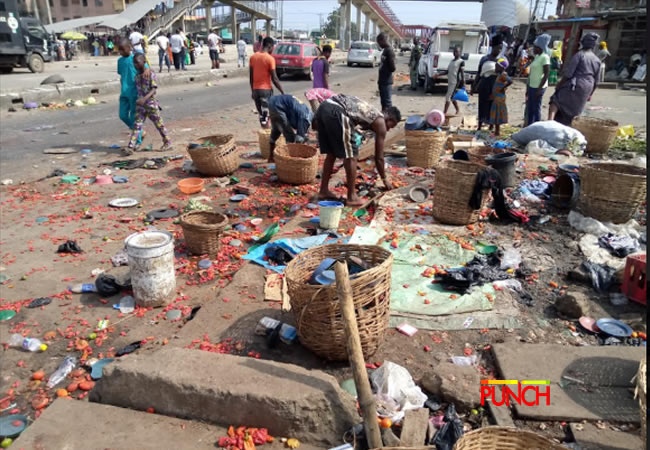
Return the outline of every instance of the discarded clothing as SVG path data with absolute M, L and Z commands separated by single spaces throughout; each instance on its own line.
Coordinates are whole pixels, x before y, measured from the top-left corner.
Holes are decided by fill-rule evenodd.
M 281 265 L 285 265 L 293 259 L 295 255 L 291 252 L 290 252 L 278 245 L 271 243 L 264 250 L 264 254 L 266 258 L 276 264 Z
M 598 241 L 600 247 L 608 249 L 611 254 L 618 257 L 623 258 L 639 249 L 639 243 L 637 240 L 625 235 L 617 235 L 613 233 L 609 233 L 600 237 Z
M 495 210 L 499 218 L 504 221 L 513 220 L 519 223 L 525 223 L 529 220 L 527 216 L 516 211 L 511 210 L 506 203 L 500 173 L 494 169 L 489 168 L 478 171 L 476 181 L 469 204 L 474 209 L 478 209 L 481 207 L 483 192 L 486 188 L 490 188 L 493 197 Z
M 541 198 L 545 198 L 546 199 L 550 198 L 549 192 L 550 190 L 550 185 L 545 182 L 537 180 L 523 180 L 520 185 L 520 189 L 525 188 L 529 190 L 533 194 Z
M 40 297 L 42 298 L 37 298 L 33 300 L 28 304 L 27 308 L 36 308 L 41 306 L 45 306 L 51 303 L 52 299 L 49 297 Z
M 69 240 L 63 244 L 60 245 L 57 250 L 57 253 L 72 253 L 76 254 L 78 253 L 82 253 L 83 251 L 80 247 L 76 242 L 76 241 Z
M 122 250 L 110 258 L 114 267 L 125 266 L 129 265 L 128 264 L 128 256 L 125 250 Z
M 501 260 L 495 253 L 488 255 L 477 255 L 468 263 L 463 267 L 447 269 L 445 274 L 440 275 L 436 275 L 436 278 L 446 289 L 456 291 L 462 294 L 466 293 L 473 285 L 480 285 L 498 280 L 504 280 L 511 277 L 505 270 L 500 270 Z
M 118 293 L 122 290 L 131 287 L 130 279 L 123 283 L 118 282 L 114 276 L 105 274 L 100 274 L 97 278 L 95 284 L 96 288 L 99 293 L 105 296 L 109 296 L 114 295 Z
M 582 265 L 588 272 L 590 275 L 593 287 L 598 291 L 603 292 L 608 290 L 613 283 L 616 271 L 616 269 L 605 265 L 593 263 L 589 261 L 585 261 Z

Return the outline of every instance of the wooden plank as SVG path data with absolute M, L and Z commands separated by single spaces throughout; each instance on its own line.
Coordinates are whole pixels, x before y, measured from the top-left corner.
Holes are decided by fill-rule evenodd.
M 405 447 L 422 446 L 425 442 L 429 419 L 429 410 L 426 408 L 419 408 L 405 411 L 405 415 L 403 420 L 402 429 L 400 440 L 400 444 Z
M 283 284 L 283 279 L 282 275 L 274 273 L 267 276 L 264 288 L 264 301 L 283 302 L 282 290 Z

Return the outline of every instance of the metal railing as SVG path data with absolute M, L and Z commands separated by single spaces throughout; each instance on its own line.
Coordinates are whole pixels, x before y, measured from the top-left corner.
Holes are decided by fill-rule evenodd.
M 146 31 L 146 35 L 150 38 L 155 37 L 160 31 L 168 28 L 185 14 L 198 6 L 202 0 L 182 0 L 182 1 L 174 4 L 174 7 L 168 10 L 162 15 L 150 23 Z

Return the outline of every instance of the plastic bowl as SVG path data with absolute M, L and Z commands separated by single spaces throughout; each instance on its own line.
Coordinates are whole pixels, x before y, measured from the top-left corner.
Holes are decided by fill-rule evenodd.
M 178 187 L 180 191 L 186 194 L 191 194 L 199 192 L 203 189 L 204 185 L 204 180 L 201 178 L 187 178 L 179 181 L 178 183 Z

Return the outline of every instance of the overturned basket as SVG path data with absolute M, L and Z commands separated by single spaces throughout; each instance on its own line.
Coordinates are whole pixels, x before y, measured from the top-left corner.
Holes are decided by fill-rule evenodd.
M 271 129 L 265 129 L 263 128 L 258 130 L 258 143 L 260 148 L 261 154 L 264 159 L 268 159 L 270 155 L 270 137 Z M 280 136 L 276 142 L 276 146 L 282 145 L 286 143 L 284 136 Z
M 347 339 L 335 283 L 328 286 L 308 284 L 308 280 L 325 258 L 333 258 L 342 261 L 352 256 L 358 257 L 372 267 L 351 278 L 351 285 L 363 354 L 366 358 L 374 354 L 383 340 L 389 323 L 391 272 L 393 257 L 390 252 L 378 246 L 330 244 L 313 248 L 300 253 L 286 266 L 285 277 L 301 343 L 318 355 L 329 360 L 348 360 L 348 354 L 346 350 Z
M 206 255 L 215 256 L 219 249 L 220 240 L 222 232 L 228 223 L 228 218 L 223 214 L 210 211 L 192 211 L 184 214 L 180 218 L 180 224 L 182 228 L 188 252 L 195 255 Z
M 528 449 L 533 450 L 566 450 L 566 448 L 545 437 L 533 432 L 510 427 L 487 426 L 467 433 L 461 436 L 459 440 L 454 444 L 453 450 L 524 450 Z
M 408 166 L 413 166 L 427 169 L 437 167 L 440 158 L 445 152 L 445 145 L 447 137 L 447 132 L 416 130 L 405 130 L 405 137 L 407 157 L 407 162 Z
M 236 170 L 238 166 L 238 157 L 236 152 L 235 143 L 233 135 L 216 135 L 200 138 L 198 142 L 199 146 L 188 145 L 188 152 L 195 166 L 200 173 L 210 176 L 222 176 L 230 174 Z
M 483 192 L 480 208 L 475 210 L 469 204 L 476 181 L 478 172 L 487 167 L 476 163 L 458 160 L 445 160 L 436 170 L 432 212 L 435 219 L 444 224 L 457 225 L 466 225 L 478 221 L 480 211 L 488 202 L 487 188 Z
M 625 163 L 603 162 L 582 165 L 580 171 L 580 194 L 578 207 L 584 214 L 603 222 L 624 223 L 632 218 L 640 204 L 645 201 L 647 184 L 646 169 Z
M 593 154 L 602 154 L 607 153 L 616 136 L 619 125 L 616 121 L 583 116 L 578 116 L 572 120 L 571 127 L 581 132 L 587 140 L 587 144 L 586 153 Z
M 495 154 L 502 153 L 504 152 L 504 150 L 488 146 L 482 146 L 478 147 L 472 147 L 468 149 L 470 161 L 475 163 L 485 165 L 486 163 L 486 158 L 487 158 Z
M 275 156 L 276 172 L 279 180 L 285 183 L 294 184 L 306 184 L 314 181 L 318 171 L 318 165 L 319 161 L 318 150 L 314 147 L 303 144 L 290 143 L 276 147 L 275 152 Z

